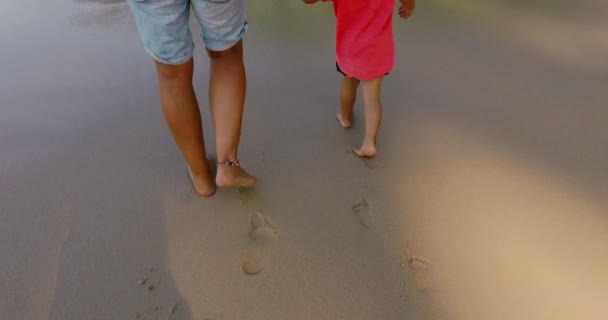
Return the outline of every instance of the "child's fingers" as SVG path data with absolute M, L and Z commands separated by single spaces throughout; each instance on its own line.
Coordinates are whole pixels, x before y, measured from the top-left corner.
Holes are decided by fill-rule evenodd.
M 412 15 L 413 11 L 412 9 L 407 9 L 403 6 L 400 6 L 398 13 L 400 17 L 405 19 L 410 17 Z
M 414 10 L 408 10 L 404 9 L 399 11 L 399 15 L 400 17 L 406 19 L 404 18 L 408 18 L 412 15 L 413 11 Z

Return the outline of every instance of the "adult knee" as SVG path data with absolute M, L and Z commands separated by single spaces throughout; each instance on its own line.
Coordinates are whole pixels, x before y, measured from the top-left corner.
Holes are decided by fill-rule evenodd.
M 242 41 L 239 41 L 238 43 L 231 47 L 225 50 L 220 51 L 216 51 L 208 50 L 207 51 L 209 58 L 213 60 L 231 57 L 232 58 L 236 57 L 240 58 L 243 54 L 243 50 Z
M 172 65 L 159 62 L 156 63 L 158 75 L 164 79 L 171 80 L 177 79 L 181 79 L 191 77 L 192 71 L 192 60 L 191 60 L 183 64 L 177 65 Z

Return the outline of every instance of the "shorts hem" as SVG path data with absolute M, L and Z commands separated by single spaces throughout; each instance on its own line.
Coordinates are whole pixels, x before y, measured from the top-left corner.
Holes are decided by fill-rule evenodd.
M 171 65 L 181 65 L 185 63 L 190 60 L 193 56 L 193 51 L 195 50 L 191 50 L 188 54 L 183 57 L 179 59 L 171 59 L 169 60 L 158 57 L 158 55 L 151 51 L 148 47 L 144 47 L 145 51 L 156 61 L 164 64 Z
M 227 37 L 231 40 L 219 40 L 209 39 L 202 36 L 203 41 L 205 44 L 206 49 L 210 51 L 219 52 L 227 50 L 231 48 L 244 38 L 248 30 L 248 26 L 249 26 L 247 21 L 245 21 L 242 26 L 237 36 L 233 37 Z
M 210 51 L 217 52 L 219 52 L 227 50 L 235 46 L 238 42 L 242 40 L 242 38 L 238 38 L 240 39 L 232 41 L 227 41 L 220 43 L 219 42 L 215 44 L 211 45 L 209 45 L 205 44 L 206 49 Z

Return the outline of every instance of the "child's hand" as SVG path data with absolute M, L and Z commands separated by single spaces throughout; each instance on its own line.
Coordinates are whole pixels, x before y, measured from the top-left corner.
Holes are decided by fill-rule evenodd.
M 399 16 L 403 19 L 407 19 L 408 18 L 413 14 L 415 7 L 415 0 L 399 0 L 401 1 L 401 5 L 399 8 L 398 12 Z

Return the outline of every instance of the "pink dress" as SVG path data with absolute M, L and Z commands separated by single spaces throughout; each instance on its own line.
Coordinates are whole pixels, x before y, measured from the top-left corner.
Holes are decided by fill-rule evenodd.
M 322 0 L 326 1 L 333 1 L 334 10 L 336 18 L 336 59 L 339 67 L 347 76 L 362 80 L 370 80 L 384 76 L 392 70 L 395 62 L 395 50 L 392 26 L 392 20 L 395 0 Z

